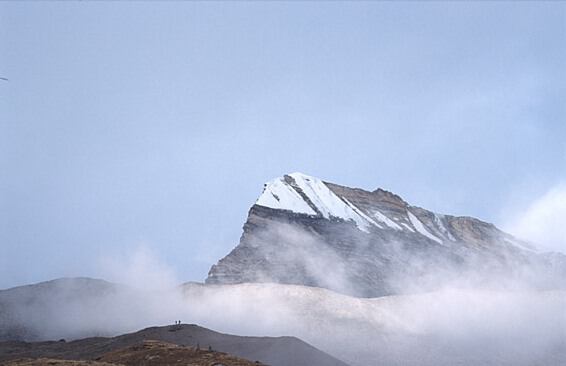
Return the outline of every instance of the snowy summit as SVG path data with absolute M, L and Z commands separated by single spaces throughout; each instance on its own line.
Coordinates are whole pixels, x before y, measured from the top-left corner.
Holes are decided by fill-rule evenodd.
M 280 210 L 287 210 L 296 213 L 321 216 L 327 219 L 333 218 L 348 221 L 353 221 L 360 230 L 368 233 L 372 226 L 382 229 L 408 230 L 419 233 L 434 241 L 441 243 L 442 239 L 429 232 L 419 219 L 407 209 L 403 226 L 397 224 L 394 220 L 400 221 L 399 217 L 392 219 L 376 208 L 367 212 L 355 205 L 343 195 L 338 195 L 324 182 L 319 178 L 296 172 L 272 180 L 265 184 L 264 190 L 256 202 L 257 205 Z M 440 232 L 446 232 L 439 218 Z M 447 239 L 451 238 L 447 234 Z
M 306 285 L 324 288 L 354 296 L 371 297 L 404 293 L 396 284 L 403 283 L 419 284 L 431 290 L 454 280 L 452 276 L 438 275 L 434 281 L 421 275 L 428 271 L 432 273 L 475 273 L 478 269 L 487 267 L 502 271 L 516 263 L 530 262 L 537 268 L 566 268 L 566 257 L 539 254 L 529 248 L 527 244 L 500 230 L 492 224 L 474 218 L 439 214 L 407 203 L 397 195 L 382 189 L 371 191 L 338 185 L 301 173 L 291 173 L 267 182 L 256 203 L 251 207 L 240 242 L 230 253 L 211 268 L 206 284 L 227 284 L 257 282 L 268 282 Z M 478 273 L 473 276 L 481 283 L 490 283 L 490 278 Z

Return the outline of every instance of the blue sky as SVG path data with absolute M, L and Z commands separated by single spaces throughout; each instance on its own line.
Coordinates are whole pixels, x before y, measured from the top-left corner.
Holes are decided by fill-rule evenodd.
M 520 210 L 566 180 L 566 4 L 558 2 L 328 3 L 226 3 L 1 2 L 0 7 L 0 76 L 10 79 L 0 83 L 0 288 L 64 276 L 105 276 L 98 263 L 109 257 L 127 257 L 141 247 L 148 249 L 182 281 L 204 279 L 210 266 L 237 244 L 246 215 L 267 180 L 296 170 L 337 183 L 369 189 L 383 187 L 399 194 L 411 203 L 444 213 L 474 216 L 503 225 L 510 210 Z

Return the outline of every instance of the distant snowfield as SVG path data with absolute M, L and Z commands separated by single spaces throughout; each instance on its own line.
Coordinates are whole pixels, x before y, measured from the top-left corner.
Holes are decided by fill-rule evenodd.
M 353 365 L 566 365 L 566 291 L 531 292 L 527 291 L 503 292 L 448 289 L 424 294 L 363 299 L 346 296 L 323 289 L 281 284 L 241 284 L 216 286 L 185 285 L 184 290 L 192 318 L 200 324 L 220 331 L 248 335 L 294 335 Z

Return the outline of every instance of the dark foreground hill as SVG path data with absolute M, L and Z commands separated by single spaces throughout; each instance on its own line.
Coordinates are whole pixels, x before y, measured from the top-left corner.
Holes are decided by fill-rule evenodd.
M 140 344 L 120 349 L 106 353 L 94 360 L 67 360 L 46 358 L 30 359 L 31 358 L 7 361 L 4 366 L 88 366 L 135 366 L 139 365 L 152 366 L 186 365 L 197 366 L 222 365 L 231 366 L 262 366 L 263 364 L 257 361 L 253 362 L 224 353 L 208 349 L 202 349 L 194 347 L 180 346 L 169 343 L 157 341 L 145 341 Z
M 137 332 L 110 338 L 102 337 L 95 337 L 67 342 L 63 340 L 44 342 L 33 342 L 9 341 L 0 343 L 0 364 L 6 364 L 9 360 L 24 359 L 36 359 L 93 360 L 127 365 L 139 364 L 130 360 L 140 360 L 139 355 L 126 356 L 123 350 L 129 347 L 131 352 L 148 340 L 165 342 L 175 345 L 218 351 L 249 360 L 256 361 L 274 366 L 323 366 L 347 366 L 346 364 L 294 337 L 244 337 L 219 333 L 196 325 L 176 325 L 148 328 Z M 161 358 L 170 357 L 170 352 L 177 353 L 179 357 L 188 357 L 190 352 L 183 348 L 179 349 L 170 345 L 167 352 L 160 346 L 155 344 L 146 345 L 146 351 L 161 353 Z M 208 364 L 247 365 L 246 363 L 233 363 L 219 361 L 215 364 L 211 358 Z M 171 363 L 157 363 L 154 365 L 163 365 Z M 203 353 L 198 357 L 206 355 Z

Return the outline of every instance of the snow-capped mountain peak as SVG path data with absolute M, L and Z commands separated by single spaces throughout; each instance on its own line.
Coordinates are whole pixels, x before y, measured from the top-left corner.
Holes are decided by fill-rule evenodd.
M 318 213 L 313 210 L 299 193 L 290 184 L 285 181 L 284 177 L 280 177 L 267 182 L 262 193 L 256 202 L 257 205 L 276 209 L 287 210 L 298 213 L 302 213 L 311 215 L 315 215 Z M 295 175 L 300 173 L 294 173 Z
M 357 296 L 376 296 L 401 292 L 395 284 L 406 281 L 413 283 L 426 272 L 439 273 L 439 267 L 449 272 L 456 268 L 461 272 L 486 267 L 503 269 L 515 262 L 522 263 L 527 258 L 544 269 L 552 259 L 536 255 L 525 243 L 498 229 L 493 225 L 474 218 L 444 215 L 411 205 L 395 194 L 381 189 L 370 191 L 338 185 L 298 172 L 274 179 L 266 183 L 260 196 L 250 210 L 239 245 L 229 254 L 211 268 L 206 283 L 272 282 L 318 286 Z
M 354 222 L 359 229 L 367 233 L 374 227 L 380 229 L 406 230 L 417 233 L 437 242 L 441 243 L 445 240 L 453 240 L 452 236 L 443 225 L 437 215 L 433 224 L 439 225 L 436 231 L 441 235 L 435 235 L 409 210 L 409 206 L 403 202 L 404 208 L 402 217 L 395 215 L 387 215 L 374 205 L 371 209 L 363 209 L 355 204 L 343 194 L 335 193 L 329 185 L 320 179 L 299 172 L 295 172 L 272 180 L 266 183 L 262 193 L 256 202 L 256 205 L 279 210 L 285 210 L 300 214 L 319 216 L 329 219 L 340 219 Z M 377 194 L 387 191 L 379 190 L 372 193 Z
M 310 215 L 319 215 L 327 219 L 334 218 L 342 219 L 347 221 L 351 220 L 355 222 L 359 229 L 367 232 L 371 224 L 378 225 L 374 220 L 366 215 L 359 209 L 344 198 L 337 196 L 321 179 L 297 172 L 275 179 L 265 184 L 264 190 L 256 202 L 257 205 L 276 209 L 285 210 Z

